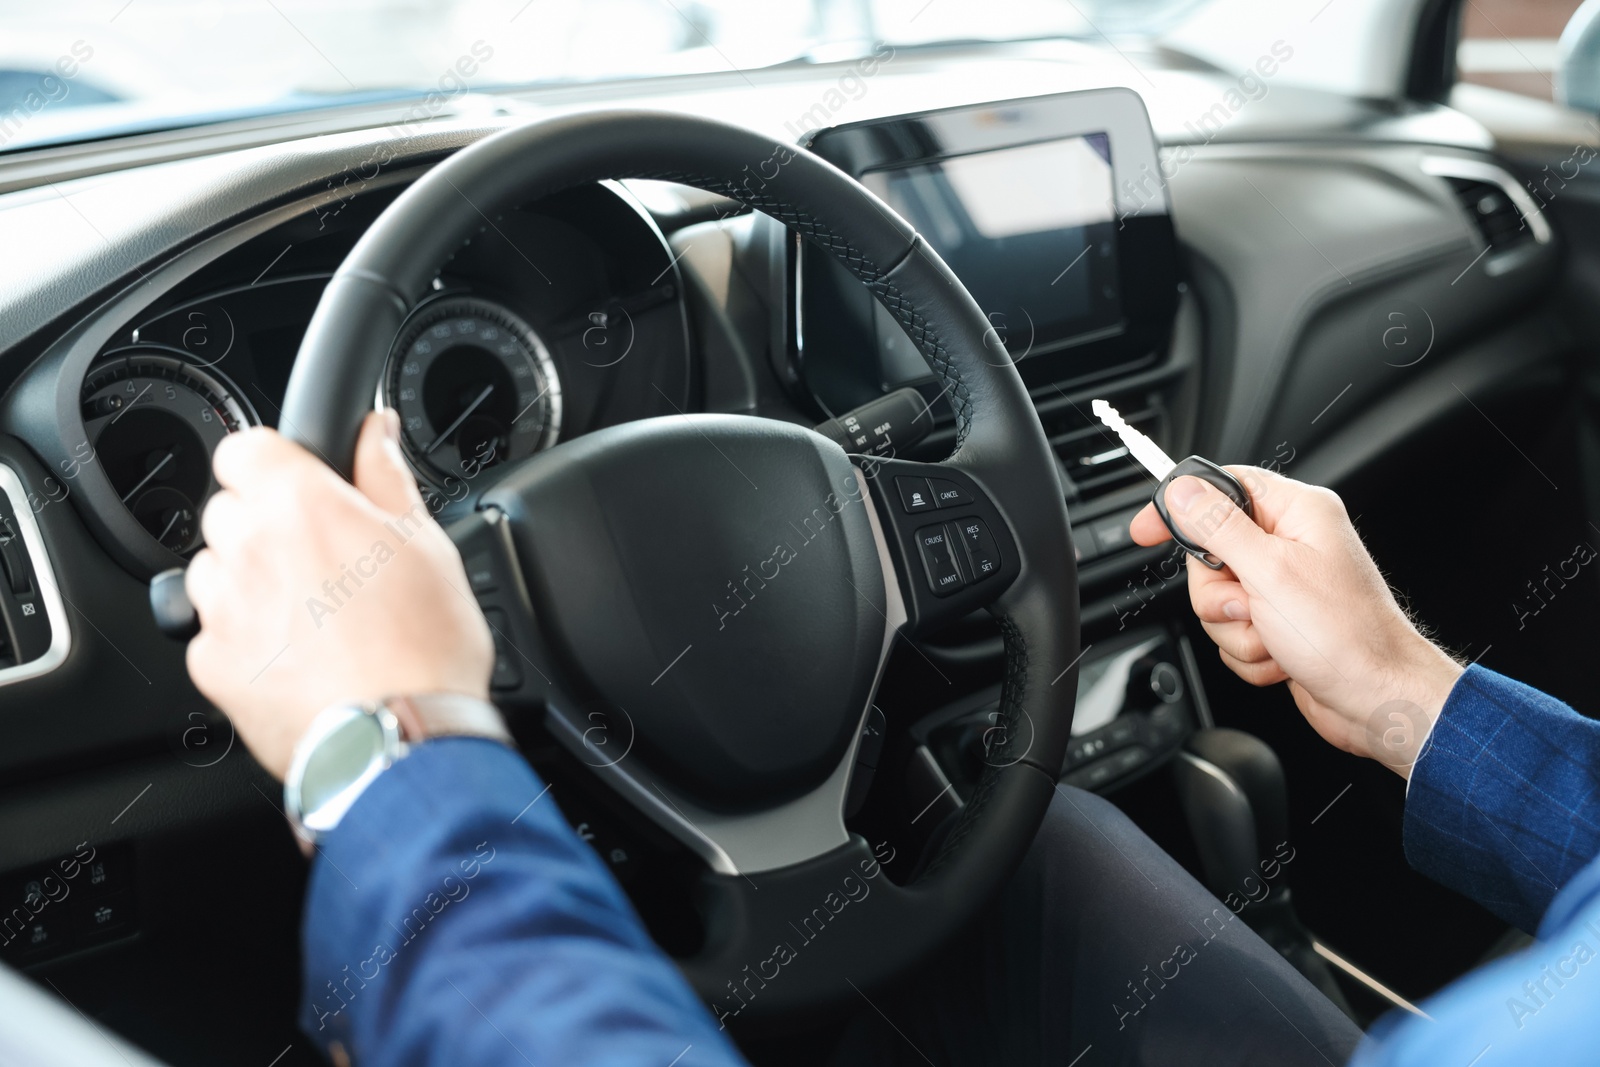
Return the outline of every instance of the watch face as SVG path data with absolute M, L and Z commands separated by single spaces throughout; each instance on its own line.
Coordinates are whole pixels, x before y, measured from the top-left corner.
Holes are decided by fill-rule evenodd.
M 299 782 L 299 815 L 304 828 L 314 833 L 324 832 L 334 827 L 365 786 L 388 761 L 390 747 L 383 727 L 377 717 L 349 707 L 347 713 L 328 722 L 320 738 L 316 739 L 302 770 Z

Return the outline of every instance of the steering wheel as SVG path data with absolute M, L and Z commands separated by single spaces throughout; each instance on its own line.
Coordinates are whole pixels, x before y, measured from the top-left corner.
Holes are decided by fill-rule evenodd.
M 382 212 L 328 283 L 295 362 L 280 420 L 285 432 L 350 475 L 356 437 L 401 324 L 455 250 L 518 205 L 596 179 L 655 178 L 701 187 L 770 214 L 840 260 L 897 319 L 939 377 L 956 414 L 957 448 L 942 464 L 851 456 L 808 428 L 755 417 L 682 413 L 601 429 L 495 472 L 473 515 L 451 526 L 503 653 L 495 693 L 502 705 L 542 710 L 549 729 L 625 798 L 705 859 L 696 896 L 707 934 L 699 952 L 678 962 L 703 998 L 732 1025 L 770 1025 L 844 1004 L 909 968 L 959 929 L 1011 875 L 1032 841 L 1057 781 L 1070 731 L 1079 640 L 1076 566 L 1055 462 L 1025 388 L 1010 360 L 986 358 L 989 321 L 951 270 L 902 218 L 847 175 L 808 152 L 738 127 L 666 112 L 606 111 L 532 122 L 490 136 L 437 165 Z M 982 778 L 933 859 L 905 886 L 883 875 L 884 850 L 845 829 L 844 800 L 878 682 L 895 641 L 985 608 L 1000 621 L 1006 655 L 1003 695 Z

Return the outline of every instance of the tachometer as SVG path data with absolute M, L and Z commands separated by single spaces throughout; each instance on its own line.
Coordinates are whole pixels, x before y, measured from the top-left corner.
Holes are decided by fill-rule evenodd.
M 216 487 L 211 471 L 211 456 L 217 444 L 229 433 L 259 422 L 253 410 L 216 369 L 200 369 L 187 361 L 156 350 L 134 350 L 109 358 L 91 369 L 82 391 L 82 414 L 89 443 L 120 498 L 143 528 L 167 549 L 184 556 L 200 545 L 199 514 Z
M 493 302 L 473 297 L 445 297 L 423 307 L 403 329 L 392 352 L 384 383 L 384 402 L 400 415 L 405 448 L 415 463 L 440 477 L 471 478 L 488 467 L 521 458 L 554 443 L 559 433 L 562 409 L 560 384 L 550 353 L 538 335 L 511 311 Z

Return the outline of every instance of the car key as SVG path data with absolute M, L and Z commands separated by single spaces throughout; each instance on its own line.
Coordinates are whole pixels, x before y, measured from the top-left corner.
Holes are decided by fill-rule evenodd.
M 1252 513 L 1251 500 L 1242 483 L 1230 472 L 1203 457 L 1191 455 L 1177 464 L 1151 439 L 1125 422 L 1113 406 L 1096 398 L 1091 406 L 1094 413 L 1107 427 L 1116 432 L 1131 454 L 1159 482 L 1153 497 L 1153 502 L 1161 518 L 1178 544 L 1212 570 L 1221 570 L 1225 563 L 1186 536 L 1168 512 L 1164 491 L 1174 478 L 1188 476 L 1200 478 L 1221 491 L 1249 517 Z

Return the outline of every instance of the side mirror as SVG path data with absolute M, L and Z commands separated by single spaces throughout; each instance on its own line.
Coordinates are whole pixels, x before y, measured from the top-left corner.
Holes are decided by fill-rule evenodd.
M 1558 57 L 1554 95 L 1557 102 L 1572 108 L 1600 114 L 1600 0 L 1584 0 L 1569 20 L 1558 42 Z

